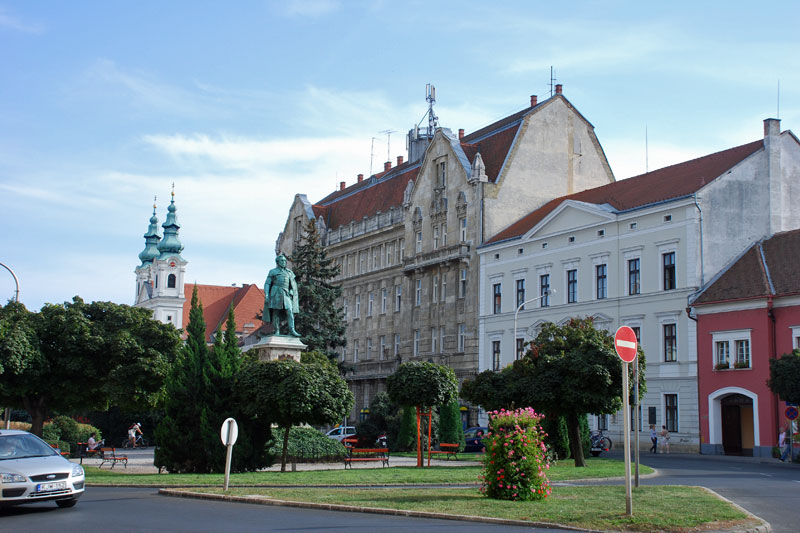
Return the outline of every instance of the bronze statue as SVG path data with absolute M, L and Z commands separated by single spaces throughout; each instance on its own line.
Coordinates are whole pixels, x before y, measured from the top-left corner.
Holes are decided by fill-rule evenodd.
M 299 310 L 297 285 L 294 273 L 286 267 L 287 261 L 285 255 L 279 255 L 276 259 L 277 267 L 269 271 L 264 287 L 265 299 L 263 314 L 264 321 L 270 321 L 274 328 L 273 335 L 280 335 L 282 316 L 285 315 L 288 331 L 288 335 L 296 337 L 302 336 L 294 329 L 294 316 Z

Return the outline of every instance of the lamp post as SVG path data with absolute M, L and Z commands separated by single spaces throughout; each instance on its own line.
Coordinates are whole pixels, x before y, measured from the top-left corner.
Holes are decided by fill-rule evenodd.
M 551 294 L 555 294 L 557 292 L 556 289 L 547 289 L 543 294 L 537 297 L 528 300 L 518 305 L 515 311 L 514 320 L 514 329 L 513 348 L 516 353 L 517 327 L 518 313 L 526 304 L 534 302 L 550 296 Z M 517 360 L 517 355 L 515 352 L 513 360 Z
M 0 266 L 4 267 L 12 276 L 15 282 L 16 287 L 14 301 L 17 302 L 19 301 L 19 282 L 17 277 L 13 270 L 2 262 L 0 262 Z M 6 407 L 4 412 L 5 420 L 5 429 L 10 429 L 10 408 Z

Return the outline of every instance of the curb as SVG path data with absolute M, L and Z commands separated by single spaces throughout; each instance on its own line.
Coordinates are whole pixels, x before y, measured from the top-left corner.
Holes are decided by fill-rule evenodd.
M 738 529 L 724 530 L 731 533 L 772 533 L 772 526 L 765 520 L 750 512 L 734 502 L 724 497 L 711 489 L 706 487 L 698 486 L 698 487 L 721 500 L 726 502 L 745 514 L 750 518 L 760 522 L 760 525 L 752 528 L 742 529 Z
M 325 504 L 274 499 L 262 497 L 244 497 L 190 492 L 171 489 L 160 489 L 159 493 L 167 496 L 218 501 L 303 508 L 348 512 L 355 512 L 434 519 L 438 519 L 504 525 L 511 525 L 527 527 L 554 528 L 576 531 L 586 531 L 594 533 L 600 533 L 599 531 L 546 522 L 525 521 L 465 515 L 456 515 L 431 512 L 352 506 L 337 504 Z

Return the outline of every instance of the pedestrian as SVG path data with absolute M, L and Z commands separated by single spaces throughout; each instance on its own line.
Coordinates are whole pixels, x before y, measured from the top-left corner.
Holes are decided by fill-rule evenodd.
M 662 425 L 662 430 L 660 433 L 661 439 L 662 453 L 669 454 L 669 442 L 670 436 L 668 431 L 664 425 Z
M 654 424 L 650 424 L 650 436 L 652 444 L 650 451 L 652 453 L 657 453 L 657 449 L 658 439 L 657 433 L 655 429 L 655 425 Z
M 779 440 L 778 444 L 779 450 L 783 449 L 780 458 L 781 461 L 785 462 L 791 450 L 791 439 L 787 439 L 787 429 L 784 427 L 780 427 Z
M 131 425 L 128 429 L 128 436 L 130 443 L 132 449 L 136 447 L 137 434 L 142 435 L 141 427 L 140 423 L 136 422 Z

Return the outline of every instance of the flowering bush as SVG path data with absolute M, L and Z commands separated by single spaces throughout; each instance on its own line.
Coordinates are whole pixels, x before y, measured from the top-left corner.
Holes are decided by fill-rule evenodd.
M 545 499 L 552 492 L 545 472 L 549 469 L 544 441 L 545 434 L 538 422 L 544 417 L 529 407 L 512 411 L 501 410 L 489 412 L 489 434 L 482 440 L 486 447 L 481 492 L 491 498 L 518 501 Z

